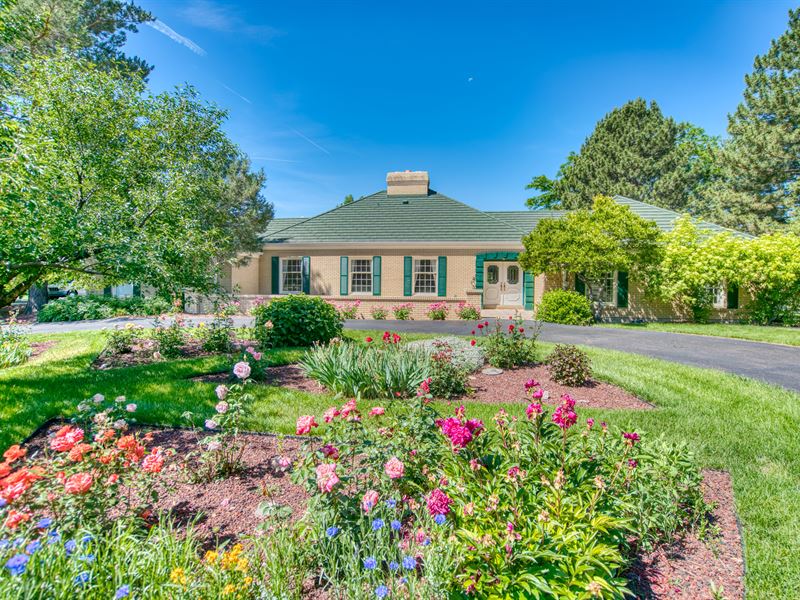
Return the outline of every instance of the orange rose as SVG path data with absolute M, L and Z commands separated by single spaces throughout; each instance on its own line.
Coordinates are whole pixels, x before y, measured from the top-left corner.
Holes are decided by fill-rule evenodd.
M 78 495 L 87 493 L 93 484 L 93 476 L 89 473 L 76 473 L 67 478 L 64 487 L 66 493 L 71 494 Z
M 5 527 L 12 530 L 17 528 L 17 526 L 23 522 L 26 522 L 30 520 L 31 516 L 29 513 L 20 512 L 13 509 L 10 510 L 4 523 Z
M 11 467 L 10 466 L 7 462 L 2 462 L 4 463 L 0 463 L 0 479 L 2 479 L 9 475 L 11 471 Z
M 80 443 L 76 445 L 69 451 L 68 456 L 69 459 L 74 462 L 78 462 L 82 460 L 85 453 L 91 450 L 91 445 L 84 443 Z
M 7 449 L 3 455 L 7 462 L 10 464 L 26 455 L 26 450 L 20 447 L 20 445 L 16 444 Z

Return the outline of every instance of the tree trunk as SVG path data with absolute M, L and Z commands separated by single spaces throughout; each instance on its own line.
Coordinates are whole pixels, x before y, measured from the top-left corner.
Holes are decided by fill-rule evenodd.
M 39 276 L 38 272 L 37 274 L 32 274 L 12 287 L 8 287 L 11 283 L 11 281 L 5 281 L 0 284 L 0 307 L 4 307 L 9 305 L 13 302 L 34 284 L 35 284 Z
M 26 314 L 35 314 L 49 301 L 48 286 L 46 281 L 30 286 L 28 293 L 28 303 L 25 310 Z

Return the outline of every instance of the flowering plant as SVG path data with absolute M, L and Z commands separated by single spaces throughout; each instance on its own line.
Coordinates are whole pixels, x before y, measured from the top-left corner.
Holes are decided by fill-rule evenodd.
M 435 302 L 428 305 L 427 316 L 432 320 L 446 320 L 449 310 L 447 302 L 443 301 L 438 301 L 440 302 Z
M 246 445 L 244 439 L 240 434 L 241 425 L 245 412 L 254 397 L 245 389 L 252 381 L 250 377 L 252 370 L 248 362 L 240 361 L 234 365 L 233 372 L 238 382 L 230 386 L 219 384 L 215 390 L 217 401 L 213 415 L 205 419 L 202 428 L 195 425 L 195 415 L 189 410 L 182 415 L 195 431 L 198 449 L 186 455 L 187 472 L 192 480 L 207 482 L 236 473 L 243 467 L 242 458 Z M 202 430 L 209 434 L 200 434 Z
M 387 309 L 383 306 L 373 306 L 370 311 L 373 319 L 378 320 L 385 320 L 388 315 Z
M 176 315 L 168 326 L 165 320 L 159 316 L 154 321 L 154 327 L 150 333 L 151 337 L 156 343 L 158 352 L 165 358 L 174 358 L 180 356 L 185 341 L 184 328 L 184 319 Z
M 26 362 L 32 353 L 31 346 L 16 323 L 14 315 L 6 325 L 0 324 L 0 368 L 3 368 L 20 364 Z
M 250 378 L 256 381 L 265 381 L 268 364 L 266 357 L 261 351 L 256 350 L 256 348 L 248 345 L 240 355 L 237 363 L 245 362 L 250 368 Z
M 400 320 L 407 320 L 411 319 L 411 312 L 413 308 L 412 303 L 403 303 L 392 306 L 392 311 L 395 319 Z
M 139 339 L 144 337 L 144 329 L 131 323 L 127 323 L 126 325 L 106 331 L 106 345 L 104 351 L 114 354 L 124 354 L 132 352 L 134 343 Z
M 460 301 L 457 306 L 456 310 L 456 314 L 459 319 L 468 320 L 475 320 L 480 319 L 481 315 L 479 309 L 470 303 L 465 301 Z
M 211 352 L 229 353 L 233 347 L 233 321 L 232 316 L 238 309 L 238 303 L 224 303 L 216 305 L 214 315 L 212 320 L 209 324 L 200 326 L 196 329 L 197 335 L 201 341 L 203 350 Z
M 361 305 L 361 300 L 356 299 L 355 301 L 336 303 L 338 302 L 328 302 L 335 308 L 341 319 L 345 320 L 350 319 L 356 319 L 358 316 L 358 312 Z
M 536 326 L 526 334 L 523 320 L 518 317 L 509 317 L 507 322 L 498 319 L 492 331 L 488 320 L 476 325 L 476 329 L 482 337 L 481 344 L 490 365 L 501 368 L 512 368 L 532 362 L 535 358 L 535 344 L 540 327 Z

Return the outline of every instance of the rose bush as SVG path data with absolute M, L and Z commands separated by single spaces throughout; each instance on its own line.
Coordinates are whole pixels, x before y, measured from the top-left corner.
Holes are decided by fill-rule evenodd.
M 494 367 L 503 368 L 511 368 L 531 363 L 535 360 L 535 345 L 539 329 L 535 327 L 526 333 L 522 318 L 509 318 L 507 322 L 498 319 L 492 329 L 488 321 L 476 324 L 476 329 L 481 336 L 481 346 L 486 356 L 487 362 Z

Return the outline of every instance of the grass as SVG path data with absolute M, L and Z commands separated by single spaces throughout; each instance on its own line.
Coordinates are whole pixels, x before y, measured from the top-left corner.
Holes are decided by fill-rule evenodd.
M 794 346 L 800 346 L 800 327 L 766 326 L 742 324 L 732 324 L 712 323 L 708 324 L 690 323 L 666 323 L 650 322 L 642 324 L 600 324 L 596 326 L 629 329 L 644 329 L 648 330 L 732 338 Z
M 800 395 L 775 386 L 712 370 L 700 369 L 627 353 L 587 348 L 597 377 L 621 386 L 657 406 L 659 410 L 643 411 L 582 410 L 580 415 L 606 419 L 612 426 L 687 442 L 703 467 L 726 469 L 732 473 L 737 508 L 745 539 L 748 593 L 751 598 L 781 598 L 800 597 L 800 468 Z M 178 424 L 184 410 L 210 411 L 214 402 L 213 385 L 186 380 L 194 375 L 231 367 L 224 357 L 169 361 L 153 365 L 104 371 L 86 369 L 103 344 L 101 332 L 45 336 L 60 342 L 28 364 L 0 371 L 0 449 L 23 438 L 49 417 L 70 414 L 75 404 L 97 392 L 113 397 L 122 393 L 140 406 L 138 417 L 146 423 Z M 299 414 L 320 414 L 331 402 L 332 398 L 266 386 L 254 386 L 256 400 L 248 428 L 290 433 Z M 513 414 L 522 415 L 524 404 L 491 405 L 467 403 L 468 415 L 488 420 L 501 406 Z M 270 362 L 293 362 L 301 354 L 297 349 L 269 353 Z M 352 332 L 358 339 L 378 332 Z M 427 337 L 408 335 L 406 339 Z M 441 411 L 453 410 L 443 405 Z

